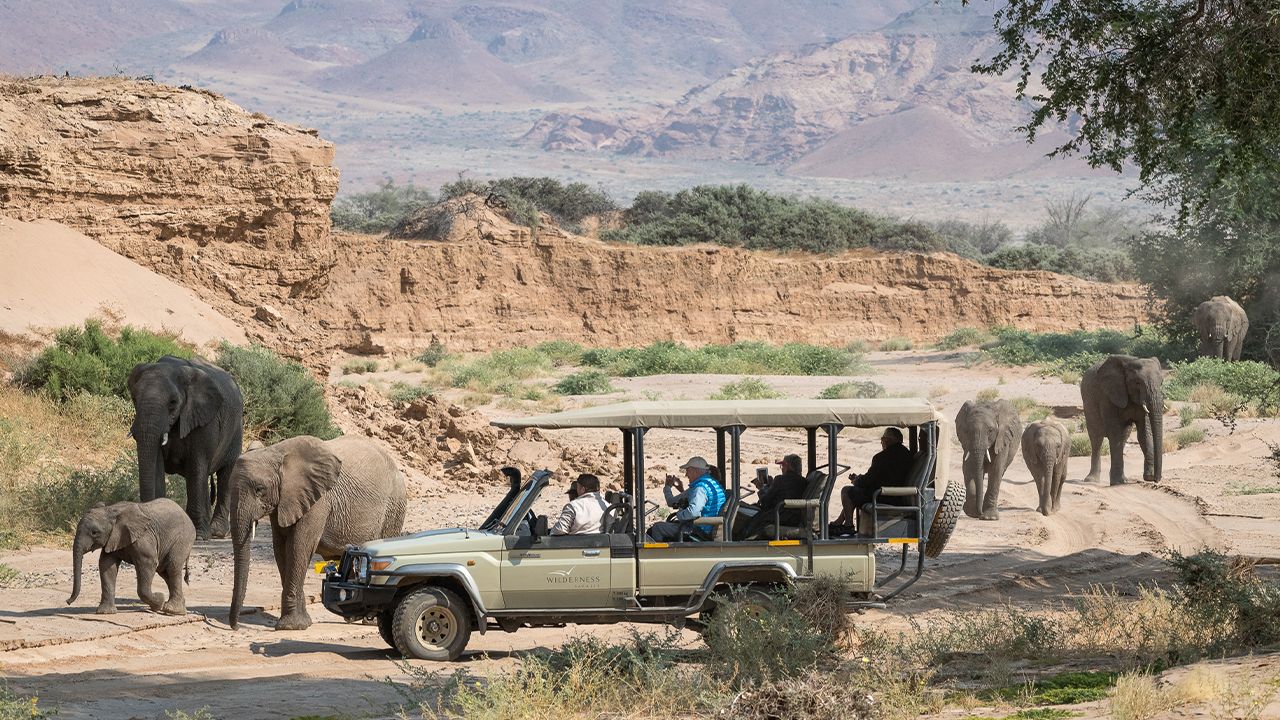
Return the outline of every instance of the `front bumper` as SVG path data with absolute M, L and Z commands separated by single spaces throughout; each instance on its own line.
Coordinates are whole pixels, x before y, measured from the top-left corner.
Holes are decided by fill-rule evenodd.
M 340 580 L 337 573 L 331 573 L 322 583 L 322 602 L 325 608 L 331 612 L 348 619 L 361 619 L 375 615 L 384 610 L 389 610 L 393 605 L 398 588 L 393 585 L 370 585 Z

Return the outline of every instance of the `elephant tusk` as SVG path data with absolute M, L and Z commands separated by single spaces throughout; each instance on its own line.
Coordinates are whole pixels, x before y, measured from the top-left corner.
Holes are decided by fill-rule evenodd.
M 168 437 L 168 432 L 165 432 L 163 436 L 162 437 L 161 446 L 163 446 L 167 445 Z
M 989 465 L 992 461 L 991 451 L 989 447 L 984 453 L 984 462 Z

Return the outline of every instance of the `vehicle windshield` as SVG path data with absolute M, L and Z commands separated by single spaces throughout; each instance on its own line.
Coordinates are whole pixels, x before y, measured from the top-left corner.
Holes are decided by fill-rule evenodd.
M 515 516 L 523 508 L 529 507 L 532 502 L 531 494 L 537 491 L 539 484 L 536 477 L 528 480 L 520 487 L 519 491 L 504 510 L 492 529 L 497 532 L 502 533 L 514 523 L 520 521 Z

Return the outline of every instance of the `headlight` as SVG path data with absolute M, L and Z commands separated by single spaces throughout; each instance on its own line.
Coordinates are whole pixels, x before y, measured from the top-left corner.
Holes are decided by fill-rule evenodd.
M 353 581 L 361 583 L 367 583 L 369 578 L 369 557 L 362 555 L 357 555 L 352 557 L 351 576 Z

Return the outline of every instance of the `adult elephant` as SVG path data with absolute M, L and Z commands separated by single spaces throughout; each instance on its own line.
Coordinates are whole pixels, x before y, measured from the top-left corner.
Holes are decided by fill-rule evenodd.
M 270 514 L 273 549 L 282 585 L 281 615 L 276 624 L 276 630 L 300 630 L 310 626 L 303 589 L 312 556 L 317 553 L 327 560 L 340 558 L 346 546 L 400 534 L 406 510 L 406 487 L 392 457 L 372 440 L 357 436 L 343 436 L 326 442 L 312 436 L 300 436 L 243 454 L 234 469 L 231 496 L 232 538 L 234 553 L 234 584 L 229 623 L 236 629 L 248 580 L 250 540 L 254 522 Z
M 135 417 L 130 433 L 136 442 L 139 471 L 139 498 L 142 503 L 165 495 L 165 473 L 178 474 L 185 478 L 187 491 L 186 511 L 196 528 L 199 539 L 227 536 L 230 474 L 242 448 L 243 399 L 239 388 L 227 372 L 207 362 L 164 356 L 155 362 L 135 365 L 127 382 L 135 409 Z M 209 478 L 217 473 L 216 490 L 211 493 Z M 211 494 L 214 507 L 210 516 Z
M 1160 363 L 1156 358 L 1140 358 L 1124 355 L 1111 355 L 1085 372 L 1080 384 L 1087 429 L 1092 449 L 1090 471 L 1085 481 L 1097 482 L 1100 476 L 1102 439 L 1107 438 L 1110 446 L 1110 485 L 1125 484 L 1123 456 L 1124 445 L 1132 428 L 1137 427 L 1139 444 L 1144 456 L 1143 480 L 1156 483 L 1161 479 L 1163 418 L 1162 373 Z
M 1248 316 L 1242 307 L 1228 296 L 1216 296 L 1199 305 L 1194 312 L 1193 321 L 1200 338 L 1200 356 L 1215 357 L 1230 361 L 1239 361 L 1242 352 L 1243 342 L 1249 326 Z
M 985 520 L 997 520 L 999 516 L 997 505 L 1003 476 L 1016 453 L 1022 429 L 1022 423 L 1014 406 L 1008 400 L 970 401 L 963 404 L 956 417 L 956 433 L 964 450 L 963 466 L 966 494 L 963 508 L 966 515 Z M 984 494 L 984 474 L 986 479 Z

